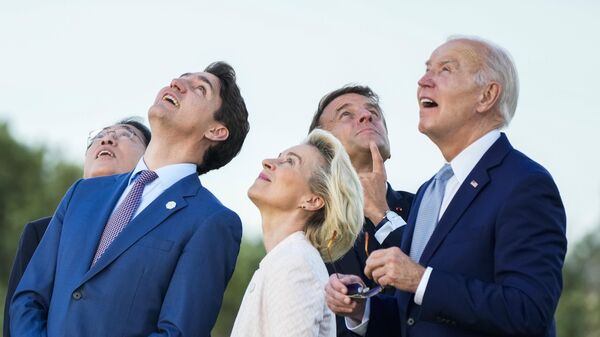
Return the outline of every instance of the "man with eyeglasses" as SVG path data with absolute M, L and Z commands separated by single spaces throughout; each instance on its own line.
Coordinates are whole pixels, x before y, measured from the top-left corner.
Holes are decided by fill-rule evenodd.
M 242 227 L 239 216 L 225 206 L 200 183 L 199 175 L 226 165 L 239 153 L 249 128 L 247 109 L 237 84 L 235 70 L 223 61 L 208 65 L 204 72 L 186 73 L 174 79 L 160 91 L 147 114 L 152 130 L 152 138 L 143 157 L 131 173 L 121 175 L 81 180 L 72 186 L 59 206 L 13 297 L 11 308 L 11 328 L 13 336 L 83 336 L 87 337 L 122 336 L 209 336 L 218 314 L 225 289 L 234 269 L 241 241 Z
M 113 125 L 90 132 L 88 140 L 83 169 L 83 178 L 89 178 L 124 173 L 131 171 L 142 156 L 151 138 L 150 130 L 143 124 L 135 118 L 126 118 Z M 7 290 L 4 314 L 4 325 L 3 329 L 4 337 L 10 337 L 9 309 L 12 296 L 30 260 L 50 222 L 51 217 L 45 217 L 29 223 L 24 228 L 12 267 Z
M 320 102 L 309 129 L 321 128 L 330 131 L 344 146 L 361 180 L 364 194 L 364 208 L 365 220 L 363 226 L 363 232 L 359 235 L 353 248 L 339 260 L 333 263 L 327 263 L 329 274 L 340 273 L 360 276 L 364 285 L 370 288 L 377 287 L 376 283 L 369 279 L 363 272 L 369 252 L 399 245 L 413 199 L 413 194 L 403 191 L 395 191 L 387 181 L 384 161 L 390 158 L 390 147 L 387 128 L 377 94 L 367 86 L 355 85 L 347 85 L 325 95 Z M 336 316 L 337 336 L 354 336 L 348 331 L 342 316 Z

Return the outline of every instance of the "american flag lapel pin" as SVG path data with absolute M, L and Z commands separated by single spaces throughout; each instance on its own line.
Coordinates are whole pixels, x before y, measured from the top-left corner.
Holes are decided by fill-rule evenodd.
M 470 183 L 470 184 L 473 188 L 477 188 L 478 184 L 475 180 L 472 180 Z

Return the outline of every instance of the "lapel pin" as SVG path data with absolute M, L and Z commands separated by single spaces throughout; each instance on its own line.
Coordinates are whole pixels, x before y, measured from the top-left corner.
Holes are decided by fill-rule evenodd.
M 472 180 L 470 183 L 470 184 L 473 188 L 477 188 L 478 184 L 475 180 Z
M 166 206 L 166 208 L 170 210 L 176 207 L 176 202 L 172 201 L 168 201 L 170 202 L 167 202 L 165 206 Z

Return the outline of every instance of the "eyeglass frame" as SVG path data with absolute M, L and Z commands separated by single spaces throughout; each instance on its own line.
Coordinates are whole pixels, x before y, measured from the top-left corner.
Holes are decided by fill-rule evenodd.
M 134 137 L 137 137 L 141 143 L 145 143 L 141 136 L 137 134 L 133 128 L 127 125 L 123 124 L 117 124 L 110 126 L 93 130 L 88 133 L 87 144 L 87 148 L 90 148 L 93 143 L 98 139 L 100 139 L 113 132 L 113 139 L 126 138 L 132 141 Z M 123 134 L 119 135 L 116 133 L 120 130 L 125 130 L 129 136 L 124 136 Z M 105 134 L 101 133 L 105 132 Z

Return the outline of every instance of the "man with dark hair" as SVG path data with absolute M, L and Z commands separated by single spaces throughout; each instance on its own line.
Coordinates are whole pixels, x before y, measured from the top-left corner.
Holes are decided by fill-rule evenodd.
M 131 173 L 117 176 L 80 180 L 68 191 L 60 205 L 14 296 L 11 307 L 11 328 L 14 336 L 46 335 L 53 336 L 208 336 L 216 320 L 223 294 L 234 268 L 242 235 L 241 221 L 235 213 L 221 204 L 214 195 L 201 185 L 198 174 L 224 166 L 239 152 L 249 128 L 246 107 L 235 81 L 235 72 L 229 65 L 221 62 L 210 65 L 205 72 L 184 74 L 160 90 L 148 113 L 153 136 L 143 157 Z M 206 154 L 223 143 L 225 149 L 214 155 Z
M 143 154 L 151 138 L 150 130 L 141 122 L 134 118 L 126 118 L 108 127 L 90 132 L 83 169 L 83 178 L 88 178 L 129 172 L 133 169 Z M 11 272 L 7 289 L 4 316 L 4 323 L 3 332 L 5 337 L 10 337 L 9 309 L 12 296 L 31 258 L 50 222 L 51 217 L 45 217 L 28 223 L 25 227 L 21 236 Z
M 344 146 L 360 178 L 364 193 L 364 207 L 365 219 L 362 232 L 359 236 L 353 248 L 339 260 L 333 263 L 327 263 L 329 274 L 338 273 L 359 275 L 365 285 L 370 287 L 377 286 L 363 272 L 368 254 L 378 249 L 396 246 L 400 244 L 401 235 L 412 204 L 413 194 L 402 191 L 395 191 L 387 181 L 384 161 L 390 158 L 390 148 L 387 128 L 378 97 L 368 86 L 347 85 L 328 94 L 321 99 L 309 129 L 321 128 L 329 131 L 339 139 Z M 337 316 L 337 336 L 352 336 L 347 329 L 342 316 Z

